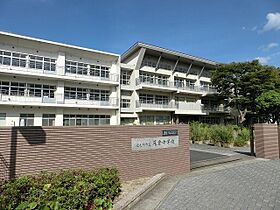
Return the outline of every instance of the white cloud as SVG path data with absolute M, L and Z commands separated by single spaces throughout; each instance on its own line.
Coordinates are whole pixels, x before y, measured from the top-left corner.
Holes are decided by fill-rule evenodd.
M 263 45 L 258 48 L 259 49 L 263 51 L 268 51 L 274 48 L 276 48 L 280 45 L 277 43 L 273 42 L 266 45 Z
M 267 21 L 267 22 L 263 27 L 262 31 L 279 30 L 280 30 L 280 13 L 276 12 L 277 13 L 268 13 L 266 17 Z
M 272 58 L 270 56 L 267 56 L 263 57 L 256 57 L 255 59 L 259 60 L 260 63 L 264 65 L 268 63 L 268 61 Z
M 251 28 L 251 31 L 256 31 L 258 27 L 256 26 L 255 26 Z

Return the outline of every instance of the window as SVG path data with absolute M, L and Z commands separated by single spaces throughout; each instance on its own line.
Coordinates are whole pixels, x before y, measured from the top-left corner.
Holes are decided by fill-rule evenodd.
M 184 79 L 180 78 L 175 78 L 174 81 L 175 87 L 180 88 L 184 87 Z
M 42 126 L 54 126 L 55 124 L 55 114 L 43 114 L 42 117 Z
M 4 95 L 9 95 L 9 86 L 10 86 L 9 82 L 5 81 L 0 81 L 0 93 Z
M 121 125 L 133 125 L 135 121 L 135 119 L 133 118 L 121 118 Z
M 51 58 L 47 57 L 38 56 L 34 55 L 30 55 L 22 53 L 16 52 L 4 51 L 0 51 L 0 64 L 5 65 L 20 67 L 27 67 L 27 63 L 29 68 L 42 70 L 51 71 L 55 71 L 56 67 L 56 59 Z M 29 64 L 27 61 L 29 60 Z
M 146 58 L 145 58 L 142 63 L 142 66 L 147 66 L 155 68 L 157 63 L 157 61 L 155 60 L 150 59 Z
M 121 74 L 121 84 L 126 85 L 130 85 L 130 81 L 131 73 L 127 71 L 122 71 Z
M 6 113 L 0 113 L 0 126 L 6 126 Z
M 145 125 L 162 124 L 170 124 L 171 118 L 170 116 L 164 116 L 166 115 L 160 116 L 162 115 L 157 116 L 149 115 L 143 115 L 145 116 L 141 116 L 139 117 L 140 123 L 140 124 Z
M 141 71 L 140 74 L 140 82 L 152 84 L 157 84 L 163 86 L 168 86 L 168 76 L 157 74 L 153 74 Z
M 98 77 L 109 78 L 109 75 L 110 69 L 108 66 L 100 65 L 93 65 L 85 63 L 79 62 L 74 61 L 66 60 L 65 72 L 68 73 L 73 74 L 84 75 L 88 75 Z
M 64 95 L 65 99 L 72 99 L 85 100 L 104 101 L 109 101 L 110 92 L 109 90 L 91 89 L 82 88 L 70 87 L 65 87 L 65 91 Z
M 144 94 L 140 93 L 139 96 L 140 103 L 147 104 L 153 104 L 154 102 L 154 96 L 149 94 Z
M 56 60 L 51 58 L 39 56 L 31 55 L 29 55 L 29 68 L 42 70 L 51 71 L 55 71 L 56 67 L 56 63 L 55 65 Z
M 11 65 L 11 52 L 4 51 L 0 51 L 0 64 L 5 65 Z
M 121 99 L 121 107 L 124 108 L 129 108 L 130 106 L 130 99 Z
M 19 126 L 34 126 L 34 114 L 20 114 L 20 117 Z
M 12 66 L 22 67 L 26 67 L 27 60 L 26 62 L 27 55 L 26 54 L 16 53 L 12 53 Z
M 18 96 L 40 97 L 44 96 L 42 97 L 54 98 L 54 93 L 56 89 L 56 86 L 38 84 L 24 83 L 20 82 L 16 82 L 0 81 L 0 93 L 7 95 Z
M 195 85 L 195 80 L 186 79 L 186 86 L 189 87 L 194 87 Z
M 166 96 L 162 96 L 156 95 L 155 98 L 155 104 L 162 104 L 167 105 L 169 102 L 169 98 Z
M 101 125 L 110 124 L 110 115 L 64 115 L 63 125 L 66 126 L 84 126 Z
M 26 83 L 15 82 L 11 82 L 10 93 L 10 95 L 19 96 L 23 96 L 27 94 L 25 94 L 26 92 Z
M 170 116 L 155 116 L 155 124 L 170 124 L 170 120 L 171 120 Z
M 139 97 L 140 103 L 147 104 L 162 104 L 167 105 L 169 103 L 169 99 L 168 96 L 155 95 L 145 94 L 141 94 L 140 92 Z

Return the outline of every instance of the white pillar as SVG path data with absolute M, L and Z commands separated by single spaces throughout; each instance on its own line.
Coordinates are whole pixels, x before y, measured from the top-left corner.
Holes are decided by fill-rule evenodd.
M 56 111 L 55 126 L 63 126 L 63 109 L 57 109 Z
M 65 75 L 65 53 L 61 52 L 59 52 L 58 55 L 56 66 L 57 66 L 56 69 L 58 75 Z

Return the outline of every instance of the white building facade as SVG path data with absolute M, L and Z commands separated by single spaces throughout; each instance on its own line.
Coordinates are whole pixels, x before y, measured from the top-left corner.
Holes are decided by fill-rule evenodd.
M 143 43 L 136 43 L 121 56 L 121 124 L 146 124 L 185 123 L 190 122 L 194 120 L 209 123 L 223 123 L 229 114 L 229 110 L 223 106 L 223 101 L 216 95 L 217 91 L 211 86 L 211 72 L 218 63 L 209 60 L 192 56 L 182 53 Z
M 120 56 L 115 54 L 108 53 L 59 43 L 2 32 L 0 34 L 0 126 L 68 126 L 91 125 L 109 124 L 114 125 L 120 124 L 120 89 L 119 85 L 120 67 Z
M 136 43 L 121 56 L 116 54 L 48 41 L 4 32 L 0 32 L 0 126 L 90 126 L 106 124 L 114 125 L 125 124 L 153 124 L 186 123 L 195 120 L 211 123 L 222 123 L 229 113 L 216 94 L 216 90 L 211 87 L 210 72 L 217 65 L 215 62 L 154 46 L 141 43 Z

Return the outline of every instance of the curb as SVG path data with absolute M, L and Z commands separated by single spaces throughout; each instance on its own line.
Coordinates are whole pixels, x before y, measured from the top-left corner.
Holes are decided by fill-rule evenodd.
M 133 206 L 150 191 L 161 181 L 165 178 L 165 173 L 161 173 L 156 175 L 151 178 L 145 183 L 142 186 L 135 190 L 130 193 L 129 194 L 129 195 L 124 198 L 120 200 L 115 204 L 113 206 L 113 210 L 125 210 L 129 209 Z
M 208 166 L 211 166 L 224 163 L 235 161 L 239 160 L 244 159 L 244 156 L 238 155 L 231 155 L 233 156 L 224 157 L 220 157 L 208 160 L 198 161 L 191 164 L 191 169 L 195 169 Z

